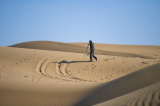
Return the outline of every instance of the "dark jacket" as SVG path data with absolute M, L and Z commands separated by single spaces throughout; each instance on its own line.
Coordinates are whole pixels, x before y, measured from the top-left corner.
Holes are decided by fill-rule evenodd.
M 90 45 L 90 51 L 94 51 L 95 50 L 93 41 L 92 43 L 88 44 Z

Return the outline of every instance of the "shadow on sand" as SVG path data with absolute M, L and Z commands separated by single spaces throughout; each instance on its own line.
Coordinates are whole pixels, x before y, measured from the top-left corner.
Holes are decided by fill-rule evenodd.
M 91 62 L 89 61 L 70 61 L 70 62 L 63 60 L 64 61 L 56 62 L 51 62 L 54 63 L 69 63 L 67 64 L 74 63 L 80 63 L 87 62 Z

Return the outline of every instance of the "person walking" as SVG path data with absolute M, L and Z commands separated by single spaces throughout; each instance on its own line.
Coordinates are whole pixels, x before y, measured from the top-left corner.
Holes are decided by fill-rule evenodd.
M 88 45 L 90 45 L 90 62 L 92 62 L 92 56 L 95 60 L 96 59 L 97 62 L 97 58 L 94 54 L 95 51 L 94 44 L 92 41 L 93 40 L 90 40 Z

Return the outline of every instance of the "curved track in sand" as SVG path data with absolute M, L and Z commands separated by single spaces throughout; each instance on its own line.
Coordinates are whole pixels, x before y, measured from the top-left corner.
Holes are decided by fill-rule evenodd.
M 72 64 L 73 60 L 77 59 L 77 57 L 75 56 L 54 56 L 50 55 L 50 56 L 43 57 L 39 62 L 37 65 L 36 69 L 37 73 L 38 73 L 46 77 L 50 78 L 59 79 L 65 81 L 84 81 L 93 82 L 93 81 L 82 79 L 72 75 L 73 74 L 69 71 L 68 70 L 69 65 Z

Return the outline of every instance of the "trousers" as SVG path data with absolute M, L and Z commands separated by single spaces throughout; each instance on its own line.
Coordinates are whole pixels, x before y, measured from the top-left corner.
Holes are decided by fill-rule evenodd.
M 92 57 L 97 60 L 97 58 L 94 54 L 95 51 L 93 50 L 91 51 L 90 52 L 90 61 L 92 61 Z

